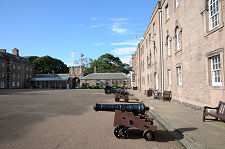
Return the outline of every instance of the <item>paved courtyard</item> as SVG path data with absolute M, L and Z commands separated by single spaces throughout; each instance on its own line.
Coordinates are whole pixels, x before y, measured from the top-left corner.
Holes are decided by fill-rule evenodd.
M 114 112 L 95 112 L 92 106 L 96 103 L 114 103 L 113 95 L 105 95 L 103 90 L 25 90 L 21 89 L 19 90 L 0 90 L 0 149 L 113 149 L 117 148 L 130 149 L 135 149 L 139 148 L 144 149 L 179 149 L 184 147 L 168 133 L 159 123 L 154 121 L 158 128 L 156 135 L 155 141 L 145 141 L 142 137 L 142 133 L 134 129 L 129 131 L 130 137 L 127 139 L 118 139 L 113 135 L 114 128 L 113 126 Z

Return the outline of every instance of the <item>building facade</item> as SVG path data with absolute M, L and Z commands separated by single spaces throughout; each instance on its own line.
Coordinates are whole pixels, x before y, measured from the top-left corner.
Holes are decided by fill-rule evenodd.
M 33 64 L 29 62 L 26 58 L 19 56 L 19 50 L 15 48 L 12 50 L 12 54 L 6 52 L 6 49 L 0 49 L 0 88 L 2 89 L 25 88 L 29 88 L 30 86 L 29 79 L 33 77 L 34 73 L 34 68 Z
M 136 76 L 136 56 L 137 55 L 133 54 L 131 56 L 130 64 L 131 68 L 130 72 L 131 86 L 132 88 L 136 88 L 137 86 L 136 81 L 137 83 L 136 79 L 137 81 Z
M 80 79 L 81 86 L 99 86 L 105 87 L 107 85 L 111 85 L 109 86 L 116 85 L 122 87 L 126 87 L 130 88 L 131 86 L 130 78 L 128 77 L 123 73 L 91 73 Z
M 202 1 L 191 0 L 187 1 L 183 0 L 163 0 L 158 2 L 153 14 L 152 12 L 151 22 L 145 33 L 142 41 L 138 45 L 136 58 L 137 62 L 137 82 L 139 90 L 145 90 L 149 88 L 159 89 L 162 93 L 165 90 L 171 90 L 172 92 L 173 99 L 182 102 L 201 107 L 206 106 L 204 105 L 216 106 L 220 100 L 225 101 L 225 58 L 224 60 L 225 36 L 224 24 L 225 18 L 225 1 L 221 0 L 200 0 Z M 152 68 L 148 69 L 144 63 L 149 63 L 148 56 L 149 58 L 148 52 L 151 53 L 152 49 L 145 46 L 149 39 L 153 40 L 160 51 L 157 55 L 156 60 L 153 60 Z M 155 40 L 152 37 L 152 32 L 157 29 Z M 154 22 L 158 22 L 158 28 L 153 28 L 152 25 Z M 143 80 L 149 76 L 150 76 L 149 83 Z M 138 55 L 144 46 L 142 55 Z M 152 80 L 151 75 L 154 71 L 153 78 Z M 159 17 L 157 17 L 157 12 L 159 13 Z M 159 38 L 157 35 L 158 32 Z

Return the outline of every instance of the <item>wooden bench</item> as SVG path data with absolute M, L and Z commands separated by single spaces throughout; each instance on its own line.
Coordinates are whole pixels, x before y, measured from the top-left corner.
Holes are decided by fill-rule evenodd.
M 203 122 L 205 122 L 206 118 L 205 117 L 207 116 L 211 116 L 216 118 L 214 119 L 213 120 L 217 120 L 219 119 L 223 121 L 225 121 L 225 102 L 220 101 L 218 107 L 214 107 L 216 108 L 206 106 L 204 107 L 203 116 Z M 216 111 L 214 112 L 208 111 L 208 109 L 215 109 Z M 208 120 L 212 120 L 213 119 L 206 119 Z
M 163 98 L 163 102 L 166 100 L 171 101 L 172 97 L 172 92 L 170 91 L 164 91 L 162 98 Z

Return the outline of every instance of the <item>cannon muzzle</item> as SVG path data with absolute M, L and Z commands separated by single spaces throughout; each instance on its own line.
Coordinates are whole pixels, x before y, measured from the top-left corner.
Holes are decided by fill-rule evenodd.
M 145 111 L 149 110 L 149 107 L 146 107 L 143 103 L 135 104 L 100 104 L 96 103 L 94 106 L 94 110 L 97 111 L 108 111 L 115 112 L 113 111 L 118 110 L 124 112 L 133 112 L 135 114 L 145 114 Z

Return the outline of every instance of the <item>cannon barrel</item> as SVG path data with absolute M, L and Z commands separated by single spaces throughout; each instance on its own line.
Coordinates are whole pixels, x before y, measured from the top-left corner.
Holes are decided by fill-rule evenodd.
M 136 114 L 145 114 L 145 111 L 150 109 L 148 108 L 150 107 L 146 107 L 143 103 L 135 104 L 100 104 L 96 103 L 94 106 L 94 110 L 97 111 L 109 111 L 114 112 L 115 110 L 119 110 L 123 112 L 132 112 Z
M 125 95 L 129 95 L 129 93 L 127 92 L 113 89 L 112 88 L 111 93 L 117 93 Z

